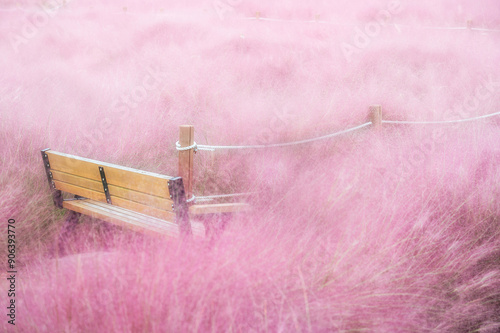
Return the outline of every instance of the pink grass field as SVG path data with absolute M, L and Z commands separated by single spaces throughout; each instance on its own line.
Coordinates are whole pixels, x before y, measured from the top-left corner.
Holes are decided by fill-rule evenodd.
M 469 122 L 442 124 L 383 124 L 322 141 L 286 148 L 209 152 L 200 150 L 195 156 L 195 195 L 257 191 L 249 200 L 254 210 L 234 217 L 216 242 L 182 242 L 137 234 L 84 216 L 66 242 L 66 256 L 54 251 L 66 213 L 53 206 L 39 151 L 44 148 L 174 176 L 177 172 L 178 125 L 194 124 L 197 144 L 231 145 L 280 143 L 320 136 L 366 123 L 369 105 L 381 104 L 385 120 L 432 121 L 463 119 L 500 112 L 500 4 L 493 0 L 461 1 L 286 1 L 267 3 L 249 0 L 199 0 L 146 3 L 133 0 L 114 2 L 52 0 L 45 2 L 4 0 L 0 5 L 0 184 L 1 332 L 500 332 L 500 115 Z M 16 219 L 16 325 L 8 324 L 7 219 Z

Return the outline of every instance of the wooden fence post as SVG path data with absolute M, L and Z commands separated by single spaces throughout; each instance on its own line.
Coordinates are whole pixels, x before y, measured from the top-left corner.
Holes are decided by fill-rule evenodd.
M 369 113 L 370 119 L 372 123 L 375 128 L 379 128 L 381 126 L 382 122 L 382 107 L 379 105 L 373 105 L 369 107 Z
M 179 177 L 182 177 L 184 185 L 186 197 L 189 200 L 193 195 L 193 165 L 194 149 L 188 149 L 190 150 L 179 151 L 179 166 L 178 173 Z M 181 125 L 179 132 L 179 143 L 181 148 L 190 146 L 194 144 L 194 126 L 190 125 Z

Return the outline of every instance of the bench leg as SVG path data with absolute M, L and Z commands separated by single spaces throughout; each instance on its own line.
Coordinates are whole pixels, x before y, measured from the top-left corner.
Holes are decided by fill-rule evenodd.
M 57 246 L 59 255 L 63 255 L 67 252 L 65 250 L 67 238 L 71 236 L 77 224 L 81 214 L 73 211 L 69 211 L 59 233 L 59 237 L 57 242 Z
M 181 177 L 176 177 L 168 181 L 169 194 L 170 192 L 173 202 L 173 207 L 175 211 L 176 217 L 176 222 L 179 226 L 180 234 L 181 238 L 187 238 L 192 237 L 192 231 L 189 217 L 188 208 L 183 181 Z
M 220 213 L 218 214 L 207 214 L 203 219 L 203 223 L 206 229 L 206 236 L 213 240 L 219 237 L 223 232 L 232 217 L 232 213 Z

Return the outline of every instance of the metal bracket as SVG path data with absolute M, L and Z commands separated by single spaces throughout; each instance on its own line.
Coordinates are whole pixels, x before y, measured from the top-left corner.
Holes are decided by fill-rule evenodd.
M 51 189 L 54 203 L 58 208 L 63 208 L 62 204 L 63 200 L 61 191 L 57 189 L 55 183 L 53 179 L 53 175 L 50 169 L 50 163 L 48 158 L 48 154 L 46 152 L 51 149 L 49 148 L 41 150 L 42 159 L 43 159 L 44 166 L 50 189 Z
M 192 232 L 191 225 L 189 220 L 188 209 L 183 181 L 181 177 L 176 177 L 168 181 L 168 187 L 170 195 L 173 201 L 172 208 L 176 215 L 176 222 L 179 226 L 180 232 L 182 237 L 191 236 Z
M 85 200 L 89 199 L 78 195 L 75 195 L 74 198 L 69 198 L 62 200 L 65 201 L 69 201 L 81 200 Z
M 54 191 L 56 188 L 55 184 L 53 180 L 53 176 L 51 171 L 50 170 L 50 164 L 47 153 L 45 152 L 49 150 L 48 148 L 41 151 L 42 155 L 42 157 L 46 173 L 49 185 Z
M 108 184 L 107 183 L 105 174 L 104 169 L 102 166 L 99 166 L 99 168 L 101 179 L 103 186 L 104 193 L 106 197 L 106 200 L 108 204 L 112 204 L 111 199 L 109 192 Z

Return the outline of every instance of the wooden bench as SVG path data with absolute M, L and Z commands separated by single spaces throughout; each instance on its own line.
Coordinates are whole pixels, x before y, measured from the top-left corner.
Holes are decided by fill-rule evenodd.
M 249 208 L 245 203 L 232 203 L 205 205 L 189 205 L 188 201 L 192 194 L 193 150 L 179 151 L 179 173 L 185 177 L 172 177 L 62 153 L 45 148 L 41 153 L 47 177 L 52 193 L 54 204 L 59 208 L 65 208 L 73 212 L 73 220 L 81 214 L 87 215 L 134 230 L 175 237 L 206 236 L 207 231 L 203 223 L 191 222 L 190 215 L 230 213 Z M 180 135 L 180 144 L 186 147 L 192 145 L 195 129 L 191 126 L 181 126 Z M 71 194 L 75 197 L 63 199 L 63 192 Z

